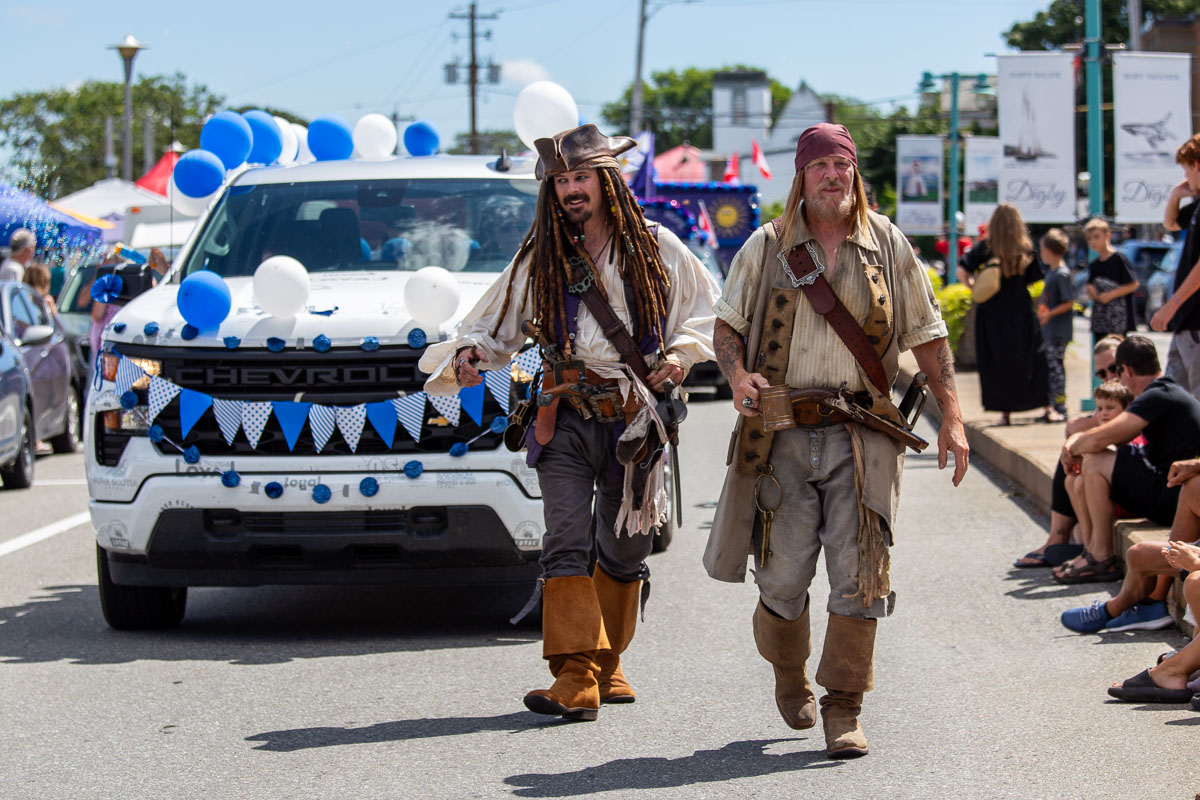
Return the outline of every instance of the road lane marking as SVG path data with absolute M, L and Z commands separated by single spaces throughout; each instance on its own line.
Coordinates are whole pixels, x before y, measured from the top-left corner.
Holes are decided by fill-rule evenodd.
M 90 513 L 85 511 L 34 530 L 7 541 L 0 543 L 0 557 L 10 554 L 19 550 L 80 526 L 90 521 Z

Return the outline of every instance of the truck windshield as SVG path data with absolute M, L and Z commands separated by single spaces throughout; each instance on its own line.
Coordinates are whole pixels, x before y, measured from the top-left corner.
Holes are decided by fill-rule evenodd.
M 225 277 L 250 276 L 265 258 L 285 254 L 299 260 L 309 271 L 414 270 L 436 265 L 452 271 L 501 272 L 516 253 L 534 219 L 537 183 L 502 179 L 414 179 L 377 181 L 358 180 L 234 186 L 223 195 L 183 266 L 184 275 L 207 268 Z

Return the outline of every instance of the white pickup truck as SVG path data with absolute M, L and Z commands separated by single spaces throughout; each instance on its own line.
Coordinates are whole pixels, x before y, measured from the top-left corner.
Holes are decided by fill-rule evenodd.
M 544 518 L 536 473 L 501 442 L 502 406 L 489 390 L 477 422 L 464 410 L 455 425 L 424 399 L 415 418 L 397 425 L 392 443 L 367 421 L 356 444 L 338 428 L 320 449 L 315 445 L 312 419 L 289 431 L 271 414 L 255 444 L 243 425 L 228 443 L 215 401 L 184 434 L 180 407 L 189 391 L 220 401 L 225 414 L 238 403 L 311 403 L 339 409 L 416 396 L 426 377 L 417 370 L 422 338 L 404 304 L 404 286 L 417 270 L 434 264 L 454 273 L 462 296 L 456 314 L 436 331 L 423 331 L 430 342 L 445 336 L 507 265 L 534 217 L 538 186 L 530 160 L 460 155 L 336 161 L 247 169 L 231 179 L 200 220 L 162 283 L 126 305 L 104 330 L 101 364 L 86 405 L 86 466 L 96 538 L 100 594 L 105 619 L 113 628 L 168 628 L 183 619 L 187 587 L 318 583 L 531 582 L 537 575 Z M 260 262 L 272 255 L 290 255 L 306 266 L 312 283 L 307 308 L 292 318 L 273 317 L 258 305 L 252 279 Z M 231 311 L 216 331 L 189 331 L 175 304 L 182 278 L 206 268 L 222 276 L 231 290 Z M 172 389 L 171 401 L 152 415 L 151 384 Z M 123 360 L 138 367 L 132 388 L 117 390 Z M 513 398 L 529 377 L 514 369 Z

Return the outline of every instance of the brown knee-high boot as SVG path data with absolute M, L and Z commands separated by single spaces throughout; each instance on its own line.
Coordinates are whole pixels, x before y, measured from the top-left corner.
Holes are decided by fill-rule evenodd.
M 543 593 L 543 654 L 556 681 L 548 690 L 534 690 L 524 697 L 525 706 L 536 713 L 559 716 L 574 720 L 593 720 L 597 718 L 600 701 L 597 679 L 600 669 L 595 660 L 597 651 L 609 648 L 593 581 L 588 575 L 546 578 Z
M 831 612 L 816 680 L 829 691 L 820 701 L 828 755 L 832 758 L 851 758 L 866 755 L 868 751 L 866 737 L 858 720 L 864 693 L 873 689 L 873 657 L 877 620 L 844 617 Z
M 787 726 L 801 731 L 812 727 L 816 724 L 817 709 L 812 688 L 806 674 L 805 663 L 811 652 L 809 611 L 807 603 L 801 616 L 794 620 L 787 620 L 772 614 L 760 600 L 756 607 L 753 618 L 754 637 L 760 654 L 773 665 L 775 678 L 775 695 L 778 708 Z
M 636 701 L 636 693 L 627 681 L 620 664 L 620 656 L 632 641 L 637 623 L 641 581 L 622 582 L 612 578 L 598 564 L 594 570 L 593 579 L 610 647 L 597 652 L 596 661 L 600 668 L 598 680 L 601 703 L 631 703 Z

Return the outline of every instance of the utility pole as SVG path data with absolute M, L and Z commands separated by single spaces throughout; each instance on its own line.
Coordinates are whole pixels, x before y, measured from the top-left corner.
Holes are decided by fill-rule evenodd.
M 1142 49 L 1141 40 L 1141 30 L 1143 19 L 1143 15 L 1141 9 L 1141 0 L 1127 0 L 1127 11 L 1129 19 L 1129 33 L 1128 48 L 1134 51 L 1138 51 Z
M 629 135 L 636 136 L 644 129 L 643 120 L 643 88 L 642 81 L 644 34 L 647 20 L 646 9 L 646 0 L 639 0 L 639 20 L 636 49 L 635 70 L 635 76 L 632 88 L 631 111 Z
M 477 4 L 473 2 L 469 6 L 466 14 L 452 12 L 448 15 L 450 19 L 463 20 L 468 20 L 468 32 L 470 61 L 468 65 L 468 80 L 470 132 L 470 150 L 472 154 L 479 154 L 477 122 L 477 91 L 479 80 L 479 66 L 476 47 L 477 33 L 476 20 L 493 20 L 498 19 L 497 13 L 482 15 L 477 13 Z M 483 33 L 484 38 L 490 39 L 491 31 Z M 489 78 L 493 77 L 490 73 L 495 71 L 489 68 Z

